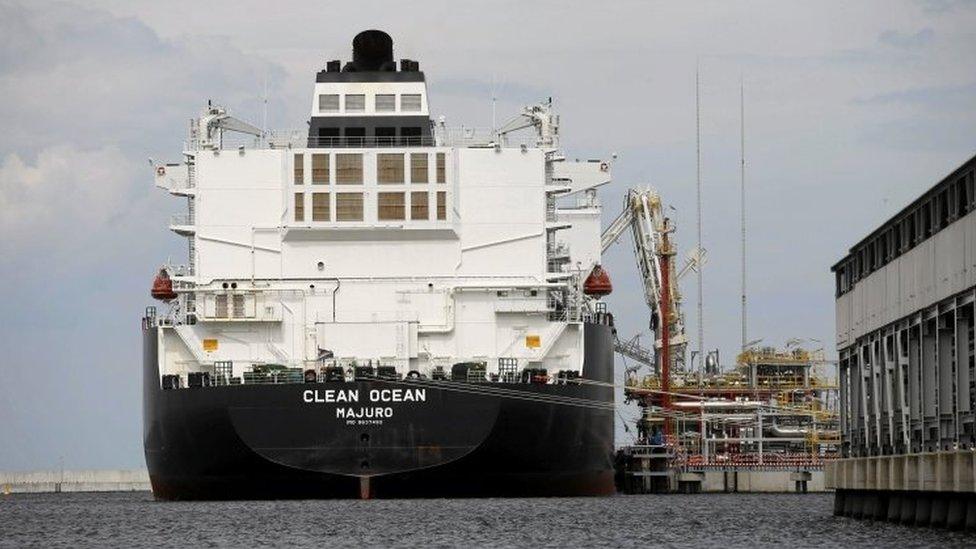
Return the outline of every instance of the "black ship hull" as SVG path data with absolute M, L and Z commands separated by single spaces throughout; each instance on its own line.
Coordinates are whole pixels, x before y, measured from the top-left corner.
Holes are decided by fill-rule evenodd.
M 603 324 L 585 324 L 584 378 L 608 384 L 469 383 L 445 381 L 363 381 L 205 387 L 162 390 L 157 366 L 157 327 L 144 328 L 144 449 L 154 496 L 165 500 L 206 499 L 582 496 L 608 495 L 614 493 L 612 382 L 613 365 L 611 328 Z

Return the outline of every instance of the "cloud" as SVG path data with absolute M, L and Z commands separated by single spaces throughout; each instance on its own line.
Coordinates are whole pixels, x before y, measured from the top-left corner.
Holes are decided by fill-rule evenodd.
M 211 97 L 234 109 L 236 114 L 256 119 L 260 109 L 260 98 L 266 76 L 271 84 L 282 80 L 283 71 L 267 61 L 241 52 L 226 39 L 210 37 L 163 39 L 138 19 L 115 17 L 107 13 L 67 4 L 52 4 L 43 6 L 0 3 L 0 98 L 0 116 L 6 129 L 0 136 L 0 151 L 16 150 L 33 154 L 59 142 L 74 142 L 90 148 L 119 144 L 125 153 L 143 155 L 162 144 L 177 147 L 185 131 L 186 120 Z
M 903 49 L 916 49 L 927 45 L 933 41 L 935 34 L 932 28 L 926 28 L 913 33 L 909 33 L 891 29 L 883 31 L 878 38 L 879 43 L 890 46 Z
M 141 466 L 138 373 L 139 358 L 138 315 L 149 302 L 148 287 L 156 267 L 170 257 L 177 263 L 184 261 L 187 243 L 166 229 L 168 214 L 185 209 L 184 203 L 153 187 L 147 157 L 178 161 L 188 120 L 212 97 L 243 118 L 258 119 L 265 75 L 273 98 L 284 71 L 268 61 L 241 51 L 224 37 L 162 37 L 140 20 L 64 3 L 13 3 L 0 0 L 0 115 L 4 130 L 0 135 L 0 298 L 7 320 L 0 329 L 0 372 L 9 383 L 0 383 L 0 439 L 16 450 L 0 453 L 0 469 L 50 467 L 54 455 L 65 455 L 65 467 Z M 44 361 L 31 359 L 43 347 Z M 51 386 L 51 378 L 66 381 Z
M 972 0 L 919 0 L 924 12 L 934 14 L 939 14 L 950 13 L 961 8 L 970 8 L 976 5 L 976 1 Z
M 882 93 L 860 98 L 854 98 L 853 103 L 861 105 L 878 105 L 907 104 L 924 105 L 938 108 L 943 110 L 956 109 L 971 111 L 976 105 L 976 81 L 964 85 L 930 86 L 912 88 Z
M 43 150 L 32 163 L 15 153 L 6 155 L 0 166 L 0 231 L 4 236 L 0 249 L 15 248 L 28 243 L 33 247 L 73 241 L 78 238 L 105 230 L 111 230 L 111 225 L 120 221 L 140 216 L 145 199 L 139 191 L 147 191 L 146 185 L 139 190 L 132 183 L 140 178 L 150 180 L 148 169 L 140 170 L 115 146 L 83 151 L 74 145 L 59 145 Z

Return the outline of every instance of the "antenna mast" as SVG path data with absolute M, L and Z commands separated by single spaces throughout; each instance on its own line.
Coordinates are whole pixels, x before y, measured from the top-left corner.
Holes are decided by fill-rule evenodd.
M 741 351 L 745 350 L 747 343 L 747 311 L 746 278 L 747 261 L 746 256 L 746 219 L 745 172 L 745 129 L 744 106 L 744 80 L 740 78 L 740 200 L 741 244 Z
M 497 95 L 496 84 L 494 75 L 492 76 L 491 91 L 491 119 L 492 135 L 496 135 L 498 127 L 496 121 L 496 109 Z
M 696 137 L 697 181 L 697 244 L 698 250 L 702 250 L 702 188 L 701 165 L 701 135 L 700 112 L 700 66 L 696 61 Z M 698 361 L 699 383 L 701 383 L 705 358 L 704 347 L 703 283 L 703 265 L 699 265 L 697 275 L 697 286 L 698 300 L 697 304 L 698 322 Z
M 262 125 L 261 129 L 263 135 L 267 135 L 268 130 L 267 127 L 267 115 L 268 93 L 268 83 L 267 74 L 265 74 L 264 81 L 264 85 L 262 103 L 263 110 L 262 117 Z

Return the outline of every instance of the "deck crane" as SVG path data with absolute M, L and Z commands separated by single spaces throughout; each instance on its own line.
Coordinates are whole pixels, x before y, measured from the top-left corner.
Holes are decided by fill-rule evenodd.
M 629 228 L 632 234 L 635 255 L 644 287 L 644 297 L 650 312 L 650 327 L 655 336 L 654 353 L 640 345 L 636 337 L 626 341 L 617 340 L 614 347 L 617 352 L 649 366 L 657 372 L 659 367 L 655 355 L 663 350 L 662 332 L 668 331 L 670 366 L 680 370 L 684 368 L 687 339 L 681 307 L 681 297 L 677 283 L 688 271 L 695 271 L 705 260 L 704 250 L 694 250 L 688 256 L 682 269 L 674 275 L 674 267 L 673 242 L 669 242 L 669 235 L 675 228 L 664 215 L 660 195 L 650 188 L 635 188 L 629 190 L 625 198 L 623 210 L 601 234 L 601 248 L 604 253 Z M 667 288 L 666 299 L 662 299 L 663 288 Z M 665 316 L 668 323 L 665 329 Z
M 559 116 L 552 112 L 552 101 L 550 97 L 548 102 L 524 107 L 523 111 L 494 131 L 498 140 L 504 141 L 508 134 L 527 128 L 534 128 L 537 134 L 537 144 L 541 147 L 554 147 L 558 146 L 559 126 Z
M 222 146 L 224 132 L 229 131 L 251 135 L 257 137 L 262 137 L 265 133 L 259 128 L 229 115 L 223 107 L 208 102 L 207 108 L 202 116 L 194 122 L 192 129 L 199 140 L 201 148 L 215 149 L 219 150 Z

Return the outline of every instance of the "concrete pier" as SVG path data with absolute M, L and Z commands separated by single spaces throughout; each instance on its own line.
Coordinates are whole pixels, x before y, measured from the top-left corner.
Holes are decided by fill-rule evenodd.
M 909 525 L 972 531 L 976 532 L 976 495 L 971 494 L 895 492 L 888 491 L 848 490 L 836 490 L 833 515 L 870 520 L 876 520 Z
M 91 492 L 127 491 L 151 491 L 147 470 L 142 469 L 132 470 L 45 470 L 21 472 L 0 472 L 0 497 L 6 494 L 26 493 Z
M 834 515 L 902 523 L 910 525 L 976 530 L 976 452 L 969 450 L 954 451 L 895 456 L 841 459 L 826 466 L 826 486 L 835 489 Z

